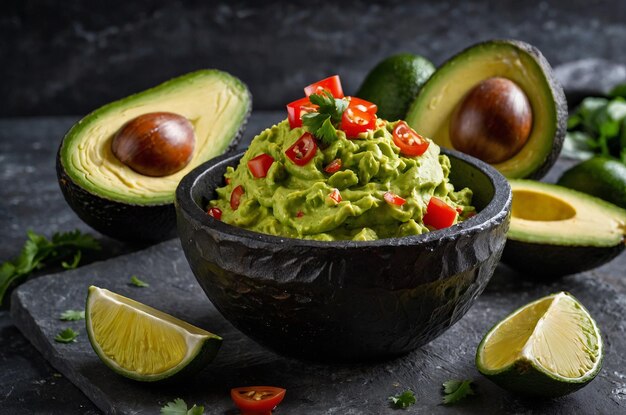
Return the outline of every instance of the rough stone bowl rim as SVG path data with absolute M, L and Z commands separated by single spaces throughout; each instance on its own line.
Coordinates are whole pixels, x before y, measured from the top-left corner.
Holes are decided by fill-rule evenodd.
M 510 186 L 506 178 L 491 165 L 469 155 L 451 149 L 441 148 L 441 153 L 465 162 L 483 174 L 491 183 L 494 189 L 494 195 L 486 206 L 474 216 L 448 228 L 417 235 L 379 239 L 372 241 L 354 241 L 350 240 L 330 241 L 323 241 L 283 237 L 256 232 L 225 223 L 206 214 L 205 208 L 197 204 L 192 196 L 197 185 L 207 175 L 218 174 L 222 177 L 227 166 L 234 160 L 239 160 L 245 152 L 228 153 L 203 163 L 184 176 L 177 187 L 175 197 L 176 210 L 184 213 L 185 220 L 191 219 L 202 228 L 212 230 L 221 240 L 235 240 L 255 247 L 283 245 L 296 248 L 335 249 L 359 249 L 366 248 L 428 245 L 439 240 L 453 239 L 470 234 L 477 234 L 504 221 L 510 210 L 512 195 Z M 203 194 L 214 194 L 215 189 L 206 189 Z

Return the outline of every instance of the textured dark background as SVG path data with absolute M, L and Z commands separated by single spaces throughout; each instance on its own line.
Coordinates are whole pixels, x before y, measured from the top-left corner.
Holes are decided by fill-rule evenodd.
M 488 1 L 391 1 L 378 3 L 363 1 L 190 1 L 57 1 L 2 0 L 0 6 L 0 116 L 83 114 L 105 103 L 198 68 L 213 67 L 229 71 L 244 80 L 251 88 L 256 109 L 275 109 L 300 96 L 302 86 L 328 74 L 339 73 L 348 92 L 354 92 L 369 69 L 379 60 L 392 53 L 406 51 L 421 54 L 440 64 L 453 54 L 477 41 L 500 37 L 518 38 L 540 47 L 552 65 L 588 57 L 596 57 L 626 63 L 626 1 L 546 1 L 542 2 L 511 0 Z

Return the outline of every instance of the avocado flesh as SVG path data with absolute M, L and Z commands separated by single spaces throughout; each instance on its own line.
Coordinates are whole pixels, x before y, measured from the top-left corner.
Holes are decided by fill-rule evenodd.
M 562 88 L 554 79 L 551 68 L 543 56 L 532 46 L 518 41 L 499 40 L 481 43 L 469 48 L 455 56 L 441 66 L 425 84 L 409 109 L 406 120 L 419 133 L 428 137 L 443 147 L 454 148 L 450 140 L 449 129 L 452 115 L 467 93 L 484 80 L 494 77 L 503 77 L 515 82 L 525 93 L 532 107 L 533 123 L 530 135 L 526 143 L 519 152 L 507 160 L 492 165 L 508 178 L 538 178 L 543 176 L 553 164 L 560 152 L 565 132 L 567 115 L 567 106 Z
M 623 251 L 626 234 L 626 210 L 586 194 L 555 185 L 527 180 L 510 180 L 513 196 L 510 227 L 507 236 L 507 243 L 503 256 L 503 261 L 517 269 L 539 276 L 549 275 L 558 276 L 579 272 L 596 267 L 609 261 Z
M 101 107 L 78 122 L 67 134 L 62 144 L 59 155 L 62 166 L 70 180 L 88 192 L 106 199 L 137 205 L 151 205 L 173 203 L 175 189 L 181 178 L 199 164 L 223 153 L 237 136 L 250 111 L 250 95 L 244 84 L 228 74 L 217 70 L 201 70 L 171 80 L 155 87 Z M 186 117 L 194 126 L 196 141 L 193 157 L 187 166 L 174 174 L 163 177 L 149 177 L 136 172 L 117 159 L 111 151 L 111 142 L 114 135 L 126 122 L 142 114 L 162 111 L 175 113 Z

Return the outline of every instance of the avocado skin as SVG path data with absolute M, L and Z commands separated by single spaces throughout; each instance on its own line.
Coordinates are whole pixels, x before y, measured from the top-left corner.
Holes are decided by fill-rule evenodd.
M 140 205 L 108 199 L 90 192 L 75 183 L 67 173 L 63 165 L 61 155 L 62 141 L 57 152 L 56 163 L 56 171 L 60 188 L 67 203 L 72 209 L 84 222 L 97 231 L 103 234 L 122 241 L 134 242 L 155 243 L 176 237 L 176 215 L 173 203 L 149 205 Z M 248 89 L 249 103 L 246 115 L 238 131 L 226 150 L 224 154 L 230 154 L 235 150 L 245 130 L 252 108 L 252 96 Z
M 366 361 L 401 355 L 429 342 L 441 334 L 462 317 L 486 286 L 501 256 L 510 217 L 511 195 L 509 185 L 502 175 L 484 163 L 454 151 L 442 150 L 453 162 L 451 180 L 460 187 L 475 182 L 476 205 L 483 211 L 467 221 L 448 229 L 422 235 L 365 242 L 345 241 L 324 242 L 279 237 L 253 232 L 223 223 L 205 215 L 202 207 L 214 197 L 214 189 L 222 185 L 226 166 L 237 166 L 241 154 L 216 158 L 190 172 L 179 184 L 176 194 L 176 206 L 181 244 L 194 275 L 213 304 L 236 327 L 256 341 L 282 354 L 317 361 Z M 475 165 L 483 166 L 483 174 Z
M 57 152 L 56 163 L 56 169 L 58 182 L 66 202 L 83 222 L 102 234 L 123 241 L 145 243 L 154 243 L 176 238 L 176 213 L 173 202 L 150 205 L 140 205 L 113 200 L 92 193 L 77 184 L 67 173 L 61 157 L 61 151 L 65 137 L 64 137 Z M 252 109 L 252 95 L 246 85 L 239 80 L 246 89 L 248 97 L 248 107 L 240 126 L 224 153 L 229 154 L 234 152 L 245 131 Z
M 622 208 L 626 209 L 626 166 L 618 160 L 608 157 L 596 156 L 576 165 L 564 172 L 557 182 L 557 184 L 592 195 L 605 200 Z
M 593 269 L 610 261 L 620 254 L 624 249 L 626 244 L 622 243 L 609 247 L 579 246 L 563 246 L 551 244 L 543 244 L 524 242 L 508 239 L 502 257 L 502 261 L 511 267 L 522 272 L 530 279 L 537 279 L 548 280 Z

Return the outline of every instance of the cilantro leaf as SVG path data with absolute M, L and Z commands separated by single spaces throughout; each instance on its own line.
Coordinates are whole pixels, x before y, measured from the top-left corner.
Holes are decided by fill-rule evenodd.
M 304 114 L 302 117 L 303 126 L 311 133 L 325 144 L 328 145 L 338 139 L 337 129 L 342 118 L 344 112 L 348 106 L 347 99 L 334 98 L 332 94 L 326 90 L 321 93 L 309 95 L 310 102 L 318 107 L 317 111 Z
M 131 284 L 137 287 L 149 287 L 149 284 L 141 280 L 135 275 L 132 275 L 130 279 L 130 284 Z
M 197 406 L 194 404 L 192 408 L 188 409 L 186 402 L 182 399 L 178 398 L 173 401 L 174 402 L 169 402 L 159 410 L 161 415 L 204 415 L 204 406 Z
M 30 273 L 51 264 L 60 264 L 65 268 L 75 268 L 79 263 L 82 256 L 82 250 L 100 250 L 100 244 L 90 235 L 82 233 L 78 230 L 62 233 L 55 233 L 50 240 L 29 230 L 27 234 L 27 239 L 19 255 L 13 260 L 4 262 L 0 266 L 0 306 L 8 289 L 13 285 L 23 282 Z M 73 258 L 71 263 L 64 261 L 69 258 Z
M 76 342 L 76 338 L 78 337 L 79 333 L 70 328 L 68 328 L 58 333 L 54 338 L 55 341 L 61 343 L 67 343 Z
M 85 319 L 85 311 L 83 310 L 67 310 L 60 314 L 59 319 L 63 321 L 73 321 Z
M 462 399 L 470 395 L 475 395 L 472 386 L 473 380 L 448 380 L 442 384 L 443 388 L 444 395 L 442 400 L 445 405 L 450 405 L 456 403 Z
M 397 408 L 401 408 L 404 409 L 416 403 L 416 398 L 414 394 L 411 390 L 407 390 L 396 396 L 391 396 L 387 399 Z

